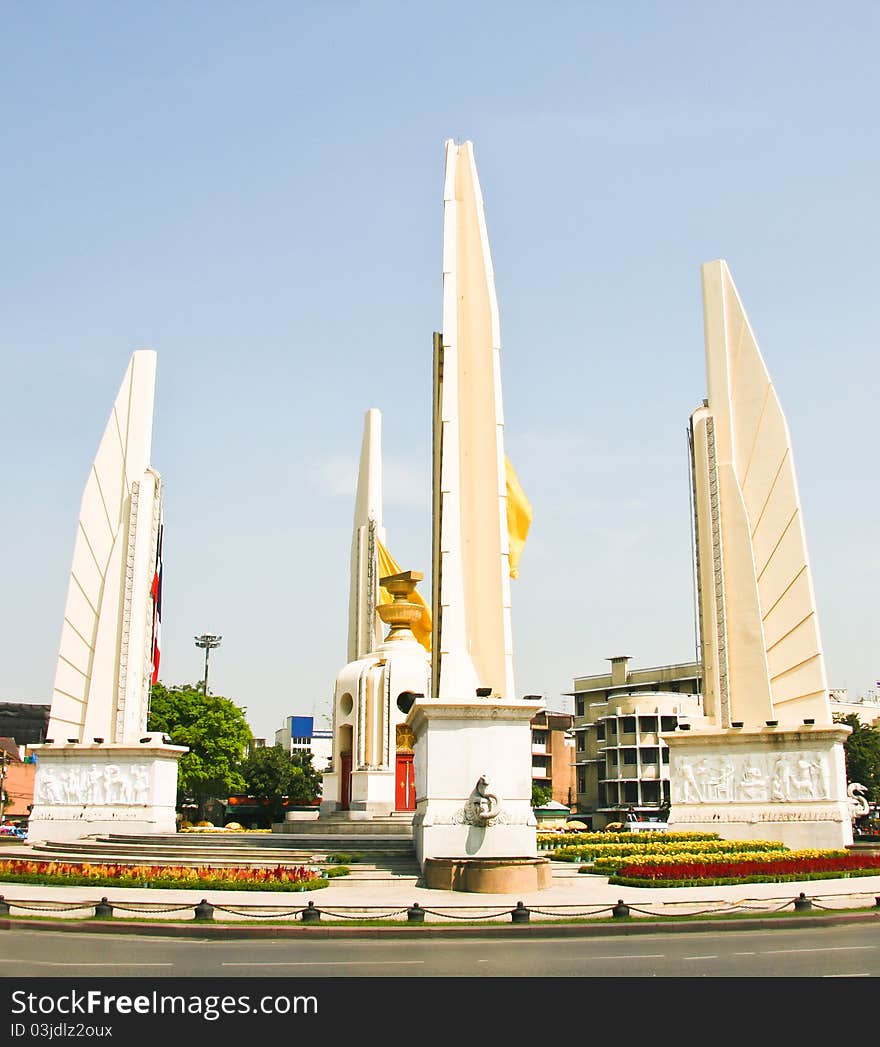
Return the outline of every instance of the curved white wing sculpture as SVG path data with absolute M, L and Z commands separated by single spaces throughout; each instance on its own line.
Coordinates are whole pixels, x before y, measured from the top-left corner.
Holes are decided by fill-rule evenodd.
M 495 697 L 514 698 L 506 474 L 504 449 L 499 315 L 481 190 L 471 142 L 446 141 L 443 256 L 443 330 L 439 361 L 435 361 L 435 491 L 433 608 L 434 698 L 473 699 L 477 688 L 488 688 Z
M 134 741 L 146 726 L 152 668 L 153 610 L 152 586 L 156 569 L 161 495 L 160 476 L 149 467 L 157 354 L 149 349 L 133 353 L 115 401 L 82 496 L 53 692 L 48 732 L 54 740 L 103 738 L 106 742 Z
M 726 727 L 734 720 L 761 725 L 767 720 L 800 725 L 804 717 L 831 723 L 828 688 L 789 431 L 778 398 L 725 261 L 715 261 L 702 266 L 708 390 L 708 401 L 691 418 L 693 456 L 697 552 L 706 711 Z

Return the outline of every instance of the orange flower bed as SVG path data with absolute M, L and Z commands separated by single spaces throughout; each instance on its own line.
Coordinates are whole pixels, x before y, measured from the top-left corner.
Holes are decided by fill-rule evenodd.
M 199 886 L 232 889 L 278 890 L 301 890 L 325 886 L 327 881 L 314 870 L 304 866 L 242 867 L 181 866 L 150 864 L 97 863 L 23 859 L 0 860 L 0 879 L 15 882 L 76 885 L 175 887 Z

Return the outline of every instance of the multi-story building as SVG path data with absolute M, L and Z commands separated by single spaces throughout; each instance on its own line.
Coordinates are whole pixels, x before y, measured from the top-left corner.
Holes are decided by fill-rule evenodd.
M 0 702 L 0 775 L 4 799 L 0 807 L 6 819 L 24 823 L 29 816 L 32 808 L 36 767 L 36 758 L 30 747 L 41 744 L 46 738 L 50 708 L 48 704 L 9 702 Z
M 678 729 L 680 721 L 697 724 L 703 722 L 700 663 L 694 662 L 634 670 L 627 670 L 628 656 L 611 657 L 611 673 L 575 678 L 572 695 L 575 703 L 574 725 L 577 817 L 595 830 L 622 819 L 629 811 L 642 818 L 659 818 L 669 804 L 669 751 L 660 734 Z
M 570 714 L 543 710 L 531 719 L 532 783 L 552 789 L 552 800 L 572 810 L 575 803 L 576 784 L 574 762 L 574 736 L 572 732 L 574 717 Z
M 332 731 L 315 729 L 313 716 L 290 716 L 285 718 L 284 726 L 275 733 L 275 745 L 279 745 L 292 754 L 296 752 L 310 753 L 312 757 L 312 765 L 318 772 L 323 772 L 330 762 L 332 751 Z
M 863 695 L 851 699 L 846 688 L 838 688 L 829 690 L 832 718 L 837 719 L 854 713 L 862 725 L 880 727 L 880 693 L 876 690 L 869 690 Z

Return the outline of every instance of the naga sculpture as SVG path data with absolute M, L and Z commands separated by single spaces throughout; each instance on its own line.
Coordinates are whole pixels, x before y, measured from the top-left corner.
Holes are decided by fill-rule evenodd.
M 469 800 L 468 806 L 471 817 L 472 823 L 485 825 L 493 818 L 497 816 L 500 810 L 500 801 L 497 795 L 492 791 L 487 774 L 482 774 L 478 780 Z
M 852 819 L 855 820 L 870 813 L 871 808 L 866 798 L 868 789 L 860 783 L 851 783 L 847 788 L 847 794 L 849 798 L 850 811 Z

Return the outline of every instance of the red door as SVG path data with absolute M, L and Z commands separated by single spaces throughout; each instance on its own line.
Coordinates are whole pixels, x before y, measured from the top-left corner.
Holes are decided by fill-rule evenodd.
M 350 810 L 351 786 L 352 758 L 351 752 L 343 752 L 341 758 L 340 801 L 339 805 L 341 810 Z
M 414 811 L 416 807 L 413 753 L 398 753 L 396 759 L 396 799 L 395 808 L 399 811 Z

